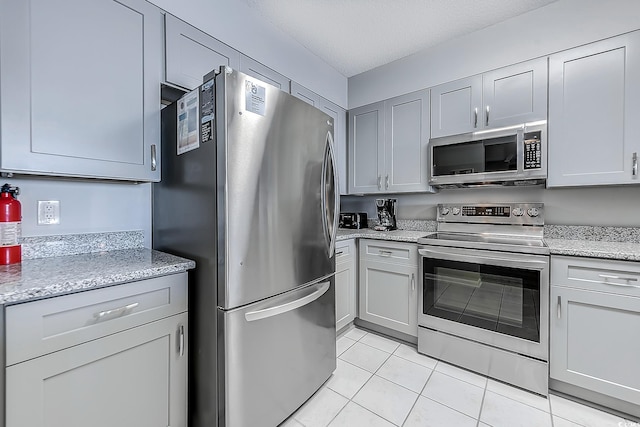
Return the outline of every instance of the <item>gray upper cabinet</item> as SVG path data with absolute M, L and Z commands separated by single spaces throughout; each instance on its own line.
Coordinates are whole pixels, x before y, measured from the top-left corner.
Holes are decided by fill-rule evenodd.
M 0 120 L 2 124 L 0 138 L 0 170 L 7 172 L 142 181 L 158 181 L 160 177 L 160 85 L 162 78 L 162 11 L 144 0 L 62 0 L 54 2 L 43 0 L 0 0 Z
M 431 137 L 437 137 L 472 132 L 482 123 L 481 111 L 482 99 L 482 77 L 478 75 L 437 86 L 431 89 Z
M 320 101 L 320 96 L 314 92 L 297 83 L 298 82 L 291 81 L 290 86 L 290 93 L 294 96 L 316 107 L 319 107 Z
M 640 32 L 634 32 L 552 55 L 549 59 L 549 124 L 548 128 L 549 154 L 548 187 L 639 183 L 637 157 L 640 152 L 640 38 Z
M 493 128 L 547 119 L 547 58 L 539 58 L 534 60 L 516 64 L 478 75 L 437 86 L 431 89 L 431 137 L 437 137 L 471 132 L 487 128 Z
M 240 54 L 232 48 L 203 32 L 168 13 L 165 17 L 165 81 L 170 84 L 191 90 L 203 83 L 203 76 L 214 70 L 219 69 L 220 66 L 228 66 L 237 70 L 240 63 Z
M 348 175 L 349 179 L 348 190 L 349 194 L 359 193 L 375 193 L 383 191 L 382 175 L 384 168 L 384 102 L 379 102 L 350 110 L 348 114 L 349 119 L 348 130 L 349 134 L 348 155 Z
M 429 90 L 424 90 L 393 98 L 385 102 L 385 165 L 384 190 L 391 192 L 404 192 L 425 191 L 429 190 L 427 171 L 428 167 L 429 111 Z
M 351 110 L 349 114 L 349 193 L 388 193 L 433 191 L 427 182 L 429 111 L 429 90 L 422 90 Z
M 337 164 L 340 194 L 343 195 L 349 194 L 347 186 L 347 147 L 346 110 L 320 96 L 317 107 L 323 111 L 334 119 L 334 147 L 336 151 L 336 158 Z
M 286 77 L 253 59 L 245 55 L 241 54 L 240 59 L 239 69 L 241 72 L 275 86 L 284 91 L 289 92 L 290 88 L 290 80 Z

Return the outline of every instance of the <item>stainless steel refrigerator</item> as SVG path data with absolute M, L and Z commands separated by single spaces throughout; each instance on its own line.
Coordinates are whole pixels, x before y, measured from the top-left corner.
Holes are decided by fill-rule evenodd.
M 189 277 L 189 399 L 190 427 L 275 427 L 307 400 L 335 371 L 335 332 L 334 248 L 338 218 L 339 196 L 333 148 L 333 121 L 328 115 L 279 89 L 231 69 L 223 68 L 212 78 L 206 77 L 202 86 L 164 109 L 162 115 L 162 182 L 153 185 L 153 245 L 156 249 L 194 259 L 197 265 Z

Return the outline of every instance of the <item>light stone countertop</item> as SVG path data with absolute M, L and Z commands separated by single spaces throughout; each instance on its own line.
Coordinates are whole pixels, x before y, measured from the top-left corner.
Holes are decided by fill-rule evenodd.
M 0 266 L 0 304 L 14 303 L 66 294 L 72 292 L 119 284 L 186 271 L 195 267 L 195 262 L 190 260 L 153 250 L 142 248 L 135 248 L 91 253 L 23 260 L 20 264 Z
M 608 259 L 636 261 L 640 261 L 640 243 L 632 242 L 616 242 L 597 240 L 567 239 L 557 238 L 545 238 L 544 240 L 549 248 L 551 255 L 562 255 Z M 423 237 L 433 231 L 426 231 L 398 230 L 383 232 L 368 228 L 366 229 L 339 229 L 337 235 L 337 241 L 355 238 L 363 238 L 403 242 L 416 243 L 418 238 Z
M 431 233 L 430 231 L 399 230 L 387 231 L 379 231 L 369 228 L 362 229 L 339 229 L 337 233 L 337 241 L 346 240 L 356 238 L 364 238 L 381 240 L 396 241 L 401 242 L 416 243 L 417 239 Z
M 544 238 L 545 242 L 549 248 L 551 255 L 561 255 L 585 257 L 620 260 L 640 261 L 640 243 L 630 242 L 618 242 L 587 240 L 563 239 L 552 239 Z

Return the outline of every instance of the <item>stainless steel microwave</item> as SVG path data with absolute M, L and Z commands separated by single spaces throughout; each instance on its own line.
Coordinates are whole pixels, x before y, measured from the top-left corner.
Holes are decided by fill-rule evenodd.
M 547 142 L 546 121 L 530 123 L 496 129 L 479 131 L 471 133 L 430 139 L 429 144 L 430 161 L 429 166 L 429 185 L 438 188 L 460 188 L 488 185 L 501 186 L 537 185 L 545 184 L 547 176 Z

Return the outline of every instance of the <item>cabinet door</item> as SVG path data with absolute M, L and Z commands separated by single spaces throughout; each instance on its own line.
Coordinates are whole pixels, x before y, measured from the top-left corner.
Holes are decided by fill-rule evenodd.
M 640 371 L 637 367 L 638 355 L 640 351 L 640 342 L 637 338 L 640 330 L 640 298 L 561 287 L 552 286 L 551 290 L 550 377 L 580 387 L 636 404 L 640 401 Z
M 235 69 L 239 67 L 240 54 L 234 49 L 192 26 L 169 14 L 165 14 L 165 50 L 166 82 L 191 90 L 203 83 L 203 77 L 213 70 L 217 70 L 221 66 L 228 66 Z
M 359 318 L 388 328 L 417 337 L 417 266 L 408 266 L 365 260 L 361 258 L 359 272 Z
M 639 183 L 636 158 L 640 150 L 640 40 L 640 31 L 552 55 L 549 59 L 549 115 L 548 136 L 549 156 L 548 187 Z
M 183 313 L 31 360 L 7 367 L 6 372 L 6 427 L 28 426 L 103 427 L 121 426 L 154 427 L 162 426 L 187 427 L 187 371 L 186 336 L 179 334 L 187 327 L 187 314 Z
M 348 189 L 349 193 L 375 193 L 383 191 L 384 149 L 384 102 L 380 102 L 357 108 L 349 111 L 349 133 L 348 174 L 349 178 Z
M 290 80 L 286 77 L 280 74 L 275 71 L 251 58 L 241 54 L 240 57 L 240 62 L 239 69 L 241 72 L 277 87 L 285 92 L 289 92 L 290 88 Z
M 545 57 L 492 71 L 483 74 L 483 87 L 484 127 L 500 127 L 547 119 L 547 58 Z
M 160 180 L 160 85 L 162 78 L 162 12 L 145 0 L 62 0 L 54 2 L 43 0 L 0 0 L 0 100 L 1 142 L 0 169 L 4 171 L 51 175 L 109 178 L 129 180 L 156 181 Z
M 338 174 L 340 194 L 343 195 L 349 194 L 347 188 L 347 141 L 346 110 L 319 96 L 318 108 L 333 118 L 334 122 L 334 146 L 336 153 L 336 158 Z
M 312 91 L 299 84 L 295 82 L 291 81 L 290 88 L 290 94 L 302 100 L 315 107 L 319 107 L 320 100 L 320 96 Z
M 472 132 L 482 127 L 484 120 L 484 113 L 482 108 L 482 76 L 478 75 L 437 86 L 431 89 L 431 138 L 443 136 Z
M 355 241 L 351 240 L 346 242 L 340 242 L 336 244 L 336 293 L 336 331 L 339 331 L 353 321 L 356 316 L 356 258 Z
M 425 191 L 429 190 L 427 171 L 428 167 L 429 109 L 429 90 L 422 90 L 385 101 L 385 159 L 384 190 L 390 192 L 406 192 Z

